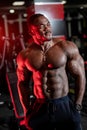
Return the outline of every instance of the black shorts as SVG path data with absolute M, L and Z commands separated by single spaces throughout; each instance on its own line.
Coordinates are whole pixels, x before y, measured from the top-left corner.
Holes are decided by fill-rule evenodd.
M 42 100 L 44 99 L 36 99 L 34 103 L 30 106 L 29 111 L 27 112 L 25 120 L 26 120 L 26 125 L 29 129 L 30 130 L 66 130 L 64 129 L 71 130 L 81 130 L 81 120 L 80 115 L 76 109 L 75 109 L 74 105 L 70 99 L 69 100 L 68 96 L 63 97 L 58 99 Z

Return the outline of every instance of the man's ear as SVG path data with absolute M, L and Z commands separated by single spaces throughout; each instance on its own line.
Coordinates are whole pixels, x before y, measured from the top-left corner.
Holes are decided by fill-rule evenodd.
M 30 36 L 34 35 L 34 33 L 33 29 L 31 30 L 29 30 L 29 35 L 32 35 Z
M 31 31 L 31 35 L 35 35 L 33 28 Z
M 34 28 L 33 26 L 28 26 L 29 35 L 32 35 L 30 36 L 35 35 Z

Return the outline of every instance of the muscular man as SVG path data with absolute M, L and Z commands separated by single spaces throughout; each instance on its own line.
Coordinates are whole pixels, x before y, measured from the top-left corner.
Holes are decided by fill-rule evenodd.
M 22 104 L 24 109 L 26 125 L 29 130 L 66 130 L 64 129 L 71 130 L 81 130 L 80 117 L 79 111 L 81 107 L 85 89 L 85 80 L 84 63 L 83 59 L 82 59 L 76 46 L 73 42 L 62 40 L 57 39 L 52 37 L 52 30 L 51 25 L 49 21 L 44 15 L 40 14 L 35 14 L 30 17 L 28 21 L 29 27 L 29 33 L 31 34 L 33 41 L 28 48 L 20 52 L 17 58 L 17 62 L 18 68 L 17 66 L 18 86 L 18 90 L 20 98 L 20 100 Z M 75 79 L 75 84 L 76 82 L 75 91 L 75 101 L 73 102 L 69 99 L 68 95 L 69 91 L 69 86 L 67 74 L 67 70 Z M 29 82 L 31 78 L 31 76 L 33 77 L 33 81 L 34 85 L 33 87 L 34 95 L 36 98 L 33 104 L 29 106 Z

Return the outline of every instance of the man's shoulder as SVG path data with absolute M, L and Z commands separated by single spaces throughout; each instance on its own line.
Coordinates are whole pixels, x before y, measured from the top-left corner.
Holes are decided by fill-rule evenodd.
M 28 48 L 25 49 L 20 51 L 18 55 L 17 56 L 17 62 L 22 61 L 24 61 L 26 59 L 27 55 L 28 51 L 29 53 Z
M 62 51 L 67 55 L 72 55 L 78 53 L 78 48 L 75 44 L 74 42 L 68 40 L 62 39 L 56 39 L 53 41 L 56 41 L 55 44 L 57 46 L 60 48 L 61 48 Z
M 17 57 L 19 59 L 26 60 L 24 59 L 29 58 L 29 54 L 31 54 L 32 48 L 33 50 L 35 45 L 32 44 L 34 43 L 31 44 L 26 48 L 20 51 Z
M 18 55 L 17 57 L 24 57 L 27 51 L 27 49 L 23 49 L 25 50 L 21 50 Z
M 59 46 L 63 47 L 67 47 L 68 45 L 68 47 L 72 45 L 73 45 L 75 44 L 71 41 L 65 39 L 53 38 L 54 43 L 58 45 Z

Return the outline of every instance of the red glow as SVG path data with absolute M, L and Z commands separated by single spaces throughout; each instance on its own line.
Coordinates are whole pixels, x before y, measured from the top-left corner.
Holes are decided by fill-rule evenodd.
M 38 12 L 43 13 L 47 16 L 51 19 L 64 19 L 64 12 L 63 5 L 59 4 L 55 4 L 57 5 L 53 4 L 45 5 L 47 4 L 43 5 L 45 4 L 41 5 L 37 5 L 36 4 L 35 9 L 36 14 Z M 45 12 L 46 13 L 44 13 L 44 12 Z
M 85 64 L 87 64 L 87 61 L 85 61 Z
M 87 35 L 85 34 L 83 34 L 83 38 L 87 38 Z

